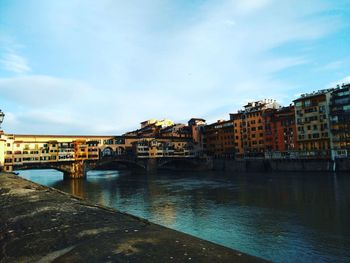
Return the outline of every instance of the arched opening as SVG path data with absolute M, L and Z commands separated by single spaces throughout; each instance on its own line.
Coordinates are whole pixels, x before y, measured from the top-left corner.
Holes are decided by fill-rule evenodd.
M 114 152 L 112 148 L 111 147 L 107 147 L 103 149 L 101 153 L 102 153 L 102 157 L 110 157 L 114 156 Z
M 132 161 L 126 160 L 121 160 L 112 158 L 110 159 L 105 159 L 98 162 L 95 164 L 97 165 L 92 168 L 89 169 L 92 170 L 123 170 L 140 171 L 144 172 L 146 169 L 146 167 L 142 165 Z

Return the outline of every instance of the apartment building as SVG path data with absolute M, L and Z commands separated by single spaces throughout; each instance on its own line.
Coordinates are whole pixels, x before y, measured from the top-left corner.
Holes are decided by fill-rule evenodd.
M 188 127 L 190 127 L 191 132 L 193 141 L 194 143 L 199 145 L 202 149 L 203 148 L 204 138 L 204 127 L 206 126 L 206 122 L 204 119 L 198 118 L 191 118 L 188 122 Z
M 331 137 L 329 117 L 329 111 L 331 94 L 334 89 L 328 89 L 302 95 L 299 99 L 294 100 L 296 121 L 297 141 L 299 146 L 299 150 L 303 151 L 307 156 L 330 157 L 331 141 Z
M 217 157 L 234 158 L 235 154 L 234 135 L 234 122 L 231 120 L 226 121 L 222 120 L 218 120 L 217 122 L 206 126 L 204 131 L 206 142 L 206 147 L 204 151 L 207 155 Z
M 334 152 L 335 157 L 339 157 L 338 158 L 350 156 L 350 83 L 337 88 L 331 93 L 330 108 L 330 119 L 332 138 L 332 144 Z
M 297 145 L 297 138 L 295 120 L 295 110 L 293 105 L 286 107 L 282 107 L 278 109 L 270 109 L 266 110 L 263 114 L 264 133 L 265 139 L 265 152 L 278 152 L 287 154 L 293 151 L 298 150 Z
M 231 119 L 236 120 L 237 126 L 237 132 L 239 123 L 239 127 L 240 135 L 234 135 L 239 138 L 240 142 L 237 142 L 238 147 L 241 147 L 243 152 L 245 156 L 256 157 L 263 156 L 266 150 L 265 137 L 265 131 L 266 121 L 264 120 L 265 112 L 280 108 L 280 106 L 275 100 L 271 99 L 262 100 L 251 102 L 245 105 L 243 110 L 239 111 L 237 115 L 233 114 L 229 115 Z M 240 117 L 240 121 L 238 120 Z
M 243 136 L 244 136 L 242 130 L 242 113 L 231 113 L 230 115 L 230 119 L 233 123 L 234 130 L 233 131 L 234 140 L 235 156 L 237 158 L 242 158 L 244 155 Z

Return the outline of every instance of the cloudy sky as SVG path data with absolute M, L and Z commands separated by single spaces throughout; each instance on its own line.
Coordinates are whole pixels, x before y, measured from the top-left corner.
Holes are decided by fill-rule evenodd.
M 228 119 L 228 112 L 234 112 L 250 99 L 275 98 L 282 104 L 287 105 L 301 93 L 330 87 L 338 83 L 350 82 L 350 0 L 135 0 L 131 1 L 115 0 L 0 0 L 0 108 L 7 114 L 2 128 L 9 133 L 70 134 L 119 134 L 138 127 L 141 121 L 151 118 L 169 118 L 177 122 L 185 122 L 192 117 L 201 117 L 210 122 L 220 119 Z

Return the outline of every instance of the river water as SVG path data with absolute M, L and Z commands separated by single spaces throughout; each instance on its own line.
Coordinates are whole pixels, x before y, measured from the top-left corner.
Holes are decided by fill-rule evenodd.
M 124 171 L 90 171 L 86 180 L 63 180 L 62 173 L 52 170 L 33 170 L 31 171 L 19 171 L 21 176 L 38 183 L 53 187 L 110 207 L 147 219 L 151 221 L 246 253 L 277 262 L 350 262 L 350 174 L 341 175 L 308 173 L 275 173 L 271 174 L 259 173 L 237 173 L 231 174 L 216 172 L 160 172 L 155 175 L 137 175 Z

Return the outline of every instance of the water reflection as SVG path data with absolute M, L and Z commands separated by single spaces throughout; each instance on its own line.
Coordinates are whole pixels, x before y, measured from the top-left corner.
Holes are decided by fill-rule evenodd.
M 233 248 L 261 257 L 275 261 L 292 262 L 332 261 L 343 262 L 350 261 L 350 209 L 350 198 L 348 194 L 350 187 L 350 179 L 347 175 L 313 174 L 296 174 L 292 173 L 276 174 L 224 174 L 211 172 L 205 173 L 177 173 L 165 172 L 154 175 L 136 175 L 128 172 L 108 171 L 96 171 L 88 174 L 87 180 L 73 180 L 63 181 L 61 175 L 52 171 L 42 172 L 33 171 L 20 174 L 30 179 L 96 202 L 145 218 L 157 223 Z

